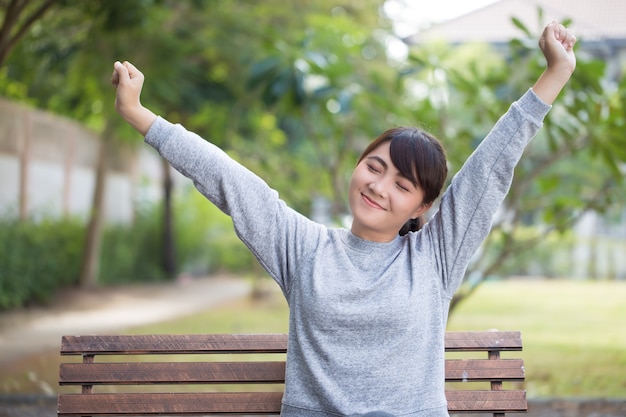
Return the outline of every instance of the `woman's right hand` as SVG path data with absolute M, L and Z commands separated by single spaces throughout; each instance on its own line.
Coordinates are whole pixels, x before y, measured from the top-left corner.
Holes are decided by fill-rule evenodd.
M 112 84 L 117 88 L 115 105 L 117 112 L 140 133 L 145 136 L 149 128 L 156 117 L 152 112 L 141 105 L 140 97 L 144 79 L 144 74 L 128 61 L 122 63 L 117 60 L 114 64 L 114 70 L 111 79 Z

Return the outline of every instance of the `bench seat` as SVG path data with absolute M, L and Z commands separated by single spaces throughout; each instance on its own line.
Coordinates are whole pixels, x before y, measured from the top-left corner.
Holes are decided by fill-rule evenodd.
M 121 335 L 99 336 L 62 336 L 61 355 L 80 355 L 83 362 L 67 362 L 60 365 L 59 383 L 63 386 L 81 386 L 80 393 L 60 393 L 58 399 L 58 416 L 157 416 L 235 414 L 280 414 L 285 368 L 284 356 L 287 348 L 287 334 L 229 335 Z M 500 353 L 506 351 L 520 351 L 522 347 L 520 332 L 487 331 L 483 332 L 446 332 L 446 373 L 448 409 L 451 414 L 488 413 L 498 417 L 507 413 L 527 411 L 526 392 L 516 387 L 525 377 L 523 360 L 518 358 L 503 359 Z M 467 357 L 471 352 L 483 357 Z M 459 353 L 461 358 L 449 357 Z

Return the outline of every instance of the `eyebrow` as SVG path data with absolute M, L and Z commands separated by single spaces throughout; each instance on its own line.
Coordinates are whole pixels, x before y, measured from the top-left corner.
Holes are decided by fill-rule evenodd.
M 368 156 L 367 159 L 372 159 L 377 161 L 378 162 L 386 169 L 388 168 L 388 166 L 387 162 L 380 157 L 375 155 L 370 155 L 372 156 Z

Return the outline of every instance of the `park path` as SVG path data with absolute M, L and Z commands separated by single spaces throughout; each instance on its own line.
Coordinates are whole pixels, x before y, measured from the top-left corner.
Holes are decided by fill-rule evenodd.
M 240 278 L 222 275 L 203 278 L 181 278 L 173 282 L 165 283 L 84 290 L 72 290 L 63 292 L 48 306 L 0 313 L 0 365 L 10 362 L 24 356 L 60 347 L 61 335 L 95 334 L 110 331 L 118 331 L 135 326 L 163 321 L 195 313 L 250 294 L 251 286 L 249 282 Z

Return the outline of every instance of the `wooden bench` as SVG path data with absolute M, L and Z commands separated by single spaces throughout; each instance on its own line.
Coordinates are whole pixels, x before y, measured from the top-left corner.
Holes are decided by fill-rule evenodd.
M 280 410 L 284 379 L 287 336 L 282 334 L 260 334 L 256 335 L 128 335 L 106 336 L 62 336 L 61 355 L 82 355 L 82 362 L 64 363 L 60 365 L 60 386 L 74 385 L 83 387 L 81 393 L 61 393 L 58 397 L 58 416 L 155 415 L 279 414 Z M 447 332 L 445 342 L 447 352 L 462 352 L 462 358 L 449 358 L 453 353 L 446 353 L 446 394 L 450 413 L 491 413 L 495 416 L 503 416 L 509 412 L 525 412 L 527 408 L 526 393 L 507 381 L 523 381 L 525 377 L 523 359 L 504 359 L 499 356 L 501 351 L 520 351 L 522 347 L 520 332 L 487 331 L 483 332 Z M 468 358 L 464 352 L 479 352 L 481 358 Z M 95 363 L 95 356 L 104 356 L 101 361 Z M 102 392 L 94 393 L 94 385 Z M 165 361 L 164 357 L 175 355 Z

